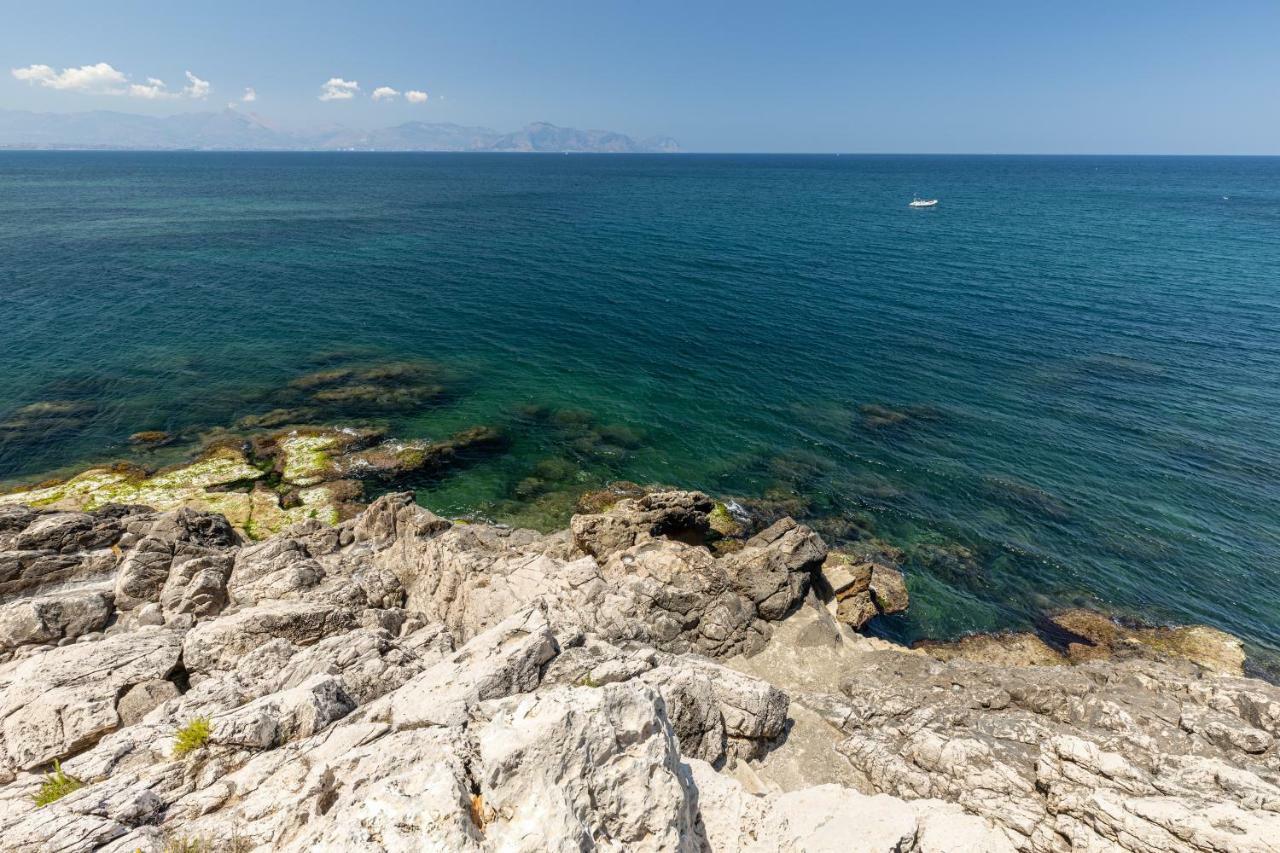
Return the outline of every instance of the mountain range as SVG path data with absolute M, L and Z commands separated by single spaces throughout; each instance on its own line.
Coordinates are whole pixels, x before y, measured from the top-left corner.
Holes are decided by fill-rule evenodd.
M 534 122 L 517 131 L 505 133 L 488 128 L 415 121 L 369 131 L 336 125 L 306 130 L 288 130 L 255 113 L 226 109 L 221 111 L 187 113 L 159 117 L 104 111 L 59 114 L 0 109 L 0 148 L 45 149 L 214 150 L 329 150 L 637 153 L 678 153 L 678 141 L 666 136 L 638 140 L 615 131 L 570 129 L 543 122 Z

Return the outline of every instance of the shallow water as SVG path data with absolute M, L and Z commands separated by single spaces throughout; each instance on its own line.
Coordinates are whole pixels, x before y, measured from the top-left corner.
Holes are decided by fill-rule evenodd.
M 288 381 L 318 368 L 396 360 L 430 361 L 446 392 L 412 405 L 325 412 L 327 420 L 375 421 L 402 437 L 442 437 L 473 424 L 501 425 L 514 440 L 510 453 L 472 460 L 455 474 L 419 483 L 419 501 L 439 511 L 549 527 L 565 520 L 578 491 L 614 479 L 670 483 L 727 495 L 784 497 L 829 535 L 879 537 L 904 549 L 913 609 L 881 629 L 903 639 L 1032 624 L 1042 608 L 1093 602 L 1149 619 L 1212 623 L 1246 638 L 1259 652 L 1280 646 L 1280 158 L 593 156 L 0 152 L 0 423 L 0 481 L 27 481 L 68 466 L 132 455 L 126 437 L 143 428 L 186 432 L 191 442 L 140 457 L 159 465 L 187 454 L 198 433 L 281 405 Z M 935 210 L 908 210 L 913 192 L 943 199 Z M 59 402 L 57 411 L 19 410 L 40 400 Z

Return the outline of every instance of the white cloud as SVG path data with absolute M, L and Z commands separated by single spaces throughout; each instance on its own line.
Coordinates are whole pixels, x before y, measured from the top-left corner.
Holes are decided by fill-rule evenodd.
M 146 83 L 130 83 L 128 75 L 116 69 L 106 62 L 74 68 L 66 68 L 59 72 L 47 65 L 34 65 L 10 70 L 15 78 L 53 89 L 95 95 L 122 95 L 151 100 L 176 98 L 180 97 L 205 98 L 211 89 L 209 82 L 199 78 L 190 72 L 185 73 L 190 84 L 178 92 L 170 91 L 162 80 L 152 77 L 146 78 Z
M 408 90 L 404 95 L 407 101 L 416 104 L 425 103 L 428 99 L 428 94 L 425 92 L 417 90 Z
M 168 91 L 166 85 L 162 80 L 155 78 L 148 78 L 146 84 L 130 84 L 127 93 L 131 96 L 146 99 L 164 99 L 176 97 L 174 93 Z
M 15 78 L 53 89 L 94 94 L 122 94 L 126 92 L 127 76 L 104 62 L 91 65 L 86 65 L 76 68 L 66 68 L 59 72 L 47 65 L 33 65 L 22 68 L 14 68 L 11 72 Z
M 189 84 L 182 91 L 182 95 L 194 99 L 203 99 L 209 94 L 211 87 L 209 82 L 201 79 L 188 70 L 185 74 Z
M 251 87 L 246 87 L 243 95 L 241 101 L 245 103 L 250 103 L 256 101 L 257 97 L 255 89 Z
M 318 99 L 322 101 L 345 100 L 352 99 L 360 87 L 357 81 L 347 81 L 338 77 L 332 77 L 322 87 L 322 93 Z
M 400 93 L 392 87 L 387 86 L 383 86 L 375 89 L 372 93 L 372 97 L 374 101 L 388 100 L 397 97 Z

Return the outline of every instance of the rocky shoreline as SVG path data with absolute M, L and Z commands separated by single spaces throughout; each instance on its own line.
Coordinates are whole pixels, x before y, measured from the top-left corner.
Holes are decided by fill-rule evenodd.
M 1057 646 L 1036 635 L 987 636 L 908 650 L 854 630 L 907 604 L 901 577 L 873 553 L 833 550 L 807 525 L 744 515 L 699 493 L 623 488 L 586 497 L 568 529 L 549 534 L 439 517 L 396 492 L 361 510 L 348 486 L 350 475 L 447 459 L 448 442 L 401 449 L 376 435 L 287 432 L 237 460 L 234 447 L 216 448 L 180 472 L 99 471 L 0 501 L 0 838 L 15 851 L 519 850 L 1210 851 L 1280 850 L 1280 688 L 1243 676 L 1240 643 L 1210 628 L 1130 628 L 1084 610 L 1056 614 Z M 330 503 L 287 497 L 323 488 Z

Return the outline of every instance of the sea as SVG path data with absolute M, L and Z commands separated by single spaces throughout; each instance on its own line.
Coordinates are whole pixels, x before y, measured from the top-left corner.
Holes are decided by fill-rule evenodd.
M 1035 627 L 1055 608 L 1085 606 L 1153 624 L 1206 623 L 1243 637 L 1252 657 L 1274 661 L 1280 647 L 1280 157 L 561 155 L 388 153 L 0 152 L 0 486 L 11 487 L 119 459 L 156 467 L 187 459 L 206 441 L 293 400 L 297 381 L 317 371 L 409 365 L 432 376 L 432 391 L 279 416 L 377 427 L 396 437 L 442 439 L 475 425 L 501 429 L 511 444 L 410 484 L 420 503 L 442 514 L 548 529 L 564 525 L 582 492 L 622 481 L 683 487 L 801 517 L 834 543 L 873 543 L 899 556 L 913 597 L 907 614 L 878 620 L 876 631 L 901 641 Z M 178 439 L 157 451 L 128 442 L 138 430 L 167 430 Z M 914 196 L 940 199 L 931 210 L 907 207 Z

